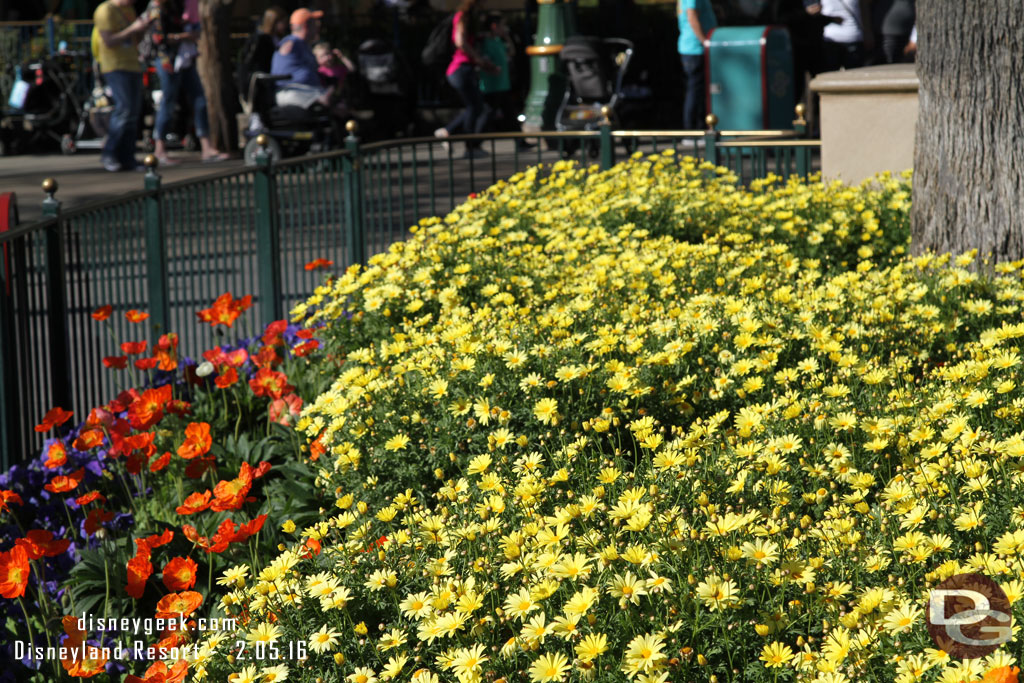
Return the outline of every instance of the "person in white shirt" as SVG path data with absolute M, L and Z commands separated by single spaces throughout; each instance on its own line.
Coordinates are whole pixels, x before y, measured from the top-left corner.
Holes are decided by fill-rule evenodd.
M 864 65 L 865 55 L 874 49 L 874 41 L 870 18 L 870 0 L 820 0 L 820 14 L 842 20 L 825 25 L 822 59 L 823 71 L 857 68 Z

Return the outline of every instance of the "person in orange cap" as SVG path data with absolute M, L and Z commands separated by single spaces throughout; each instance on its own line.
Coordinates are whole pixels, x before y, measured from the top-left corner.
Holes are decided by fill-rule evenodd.
M 301 8 L 292 13 L 289 21 L 291 32 L 281 40 L 272 59 L 271 74 L 288 76 L 289 80 L 278 83 L 277 102 L 279 106 L 295 105 L 306 109 L 316 102 L 325 100 L 325 92 L 322 87 L 318 71 L 319 65 L 311 47 L 319 37 L 320 20 L 324 12 Z

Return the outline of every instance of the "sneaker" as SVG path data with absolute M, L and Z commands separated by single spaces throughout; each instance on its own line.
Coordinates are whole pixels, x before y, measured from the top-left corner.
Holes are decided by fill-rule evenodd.
M 123 165 L 121 168 L 122 171 L 133 172 L 144 172 L 148 169 L 141 163 L 137 161 L 133 160 L 131 164 L 127 165 Z
M 489 156 L 487 152 L 481 148 L 477 147 L 467 147 L 464 154 L 463 158 L 469 159 L 473 159 L 484 158 Z
M 438 138 L 446 138 L 450 135 L 446 128 L 442 127 L 435 130 L 433 135 Z M 447 153 L 450 151 L 450 143 L 446 141 L 442 142 L 441 146 L 444 152 Z
M 122 170 L 121 164 L 114 159 L 107 157 L 103 157 L 101 160 L 102 165 L 105 170 L 109 172 L 118 172 Z

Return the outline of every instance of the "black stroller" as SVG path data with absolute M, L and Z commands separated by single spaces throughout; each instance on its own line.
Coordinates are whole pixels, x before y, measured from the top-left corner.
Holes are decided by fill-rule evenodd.
M 83 115 L 84 98 L 81 92 L 80 55 L 67 53 L 44 58 L 19 65 L 15 73 L 21 77 L 15 81 L 19 96 L 17 102 L 9 102 L 3 113 L 3 127 L 15 132 L 10 136 L 5 153 L 17 153 L 24 147 L 30 147 L 40 142 L 47 141 L 58 144 L 65 153 L 73 153 L 75 148 L 73 135 Z M 20 129 L 25 134 L 16 134 Z
M 599 129 L 602 119 L 601 109 L 605 106 L 609 107 L 612 124 L 619 125 L 619 107 L 622 96 L 623 79 L 633 53 L 633 43 L 627 39 L 574 36 L 567 39 L 559 56 L 567 69 L 568 86 L 556 116 L 556 129 L 560 131 L 590 131 Z
M 360 124 L 361 136 L 365 139 L 388 139 L 412 134 L 415 121 L 415 102 L 409 69 L 387 40 L 369 39 L 360 44 L 357 52 L 358 72 L 349 75 L 346 96 L 346 101 L 353 116 Z

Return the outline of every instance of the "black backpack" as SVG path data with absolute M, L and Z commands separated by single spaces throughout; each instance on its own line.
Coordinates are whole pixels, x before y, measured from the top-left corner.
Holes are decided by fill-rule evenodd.
M 430 67 L 446 66 L 450 61 L 454 52 L 454 45 L 452 37 L 454 14 L 450 14 L 432 29 L 426 44 L 421 53 L 421 61 L 425 66 Z

